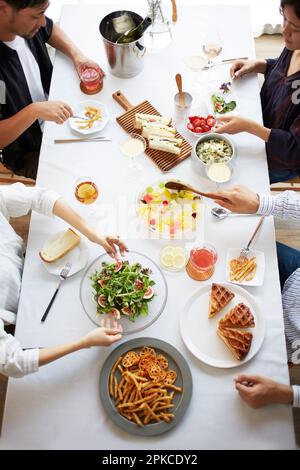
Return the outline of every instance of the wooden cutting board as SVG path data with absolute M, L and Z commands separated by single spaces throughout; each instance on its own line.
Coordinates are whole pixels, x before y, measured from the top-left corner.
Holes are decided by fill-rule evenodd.
M 131 133 L 136 133 L 141 134 L 141 130 L 134 129 L 135 115 L 137 113 L 152 114 L 161 116 L 161 114 L 154 108 L 152 104 L 147 101 L 144 101 L 136 106 L 132 106 L 120 90 L 112 94 L 112 96 L 127 112 L 116 118 L 117 121 L 126 132 Z M 172 168 L 180 163 L 191 155 L 192 147 L 177 131 L 175 137 L 183 139 L 183 142 L 181 148 L 181 152 L 178 156 L 168 152 L 146 148 L 145 152 L 159 168 L 162 172 L 168 171 Z

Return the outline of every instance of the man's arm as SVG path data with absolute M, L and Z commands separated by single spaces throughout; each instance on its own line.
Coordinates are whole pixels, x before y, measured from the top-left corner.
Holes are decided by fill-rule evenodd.
M 104 73 L 97 63 L 95 63 L 88 58 L 83 53 L 73 42 L 68 36 L 60 27 L 58 24 L 54 24 L 51 35 L 48 41 L 49 45 L 53 47 L 66 55 L 72 60 L 79 75 L 79 69 L 82 64 L 86 63 L 95 68 L 99 71 L 101 77 L 103 77 Z
M 24 132 L 38 119 L 45 121 L 51 121 L 60 124 L 64 123 L 69 117 L 73 115 L 72 109 L 66 103 L 59 101 L 47 101 L 45 102 L 38 102 L 32 103 L 24 108 L 13 116 L 6 119 L 0 120 L 0 149 L 4 148 L 14 141 Z
M 285 219 L 300 220 L 300 197 L 296 192 L 290 191 L 286 191 L 276 196 L 257 194 L 245 186 L 237 186 L 227 190 L 216 192 L 216 198 L 215 202 L 229 210 L 236 213 L 243 213 L 265 215 L 271 215 Z M 225 201 L 217 199 L 219 195 Z

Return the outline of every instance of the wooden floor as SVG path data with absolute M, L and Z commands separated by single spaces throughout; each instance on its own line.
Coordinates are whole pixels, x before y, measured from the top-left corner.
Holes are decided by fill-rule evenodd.
M 265 35 L 255 40 L 256 52 L 258 58 L 273 57 L 278 57 L 283 47 L 283 41 L 281 35 L 269 36 Z M 293 222 L 276 220 L 276 236 L 277 240 L 294 247 L 300 249 L 300 231 L 298 227 L 300 225 Z M 17 232 L 27 241 L 28 228 L 30 216 L 26 216 L 21 218 L 13 220 L 12 224 Z M 2 375 L 0 373 L 0 430 L 1 428 L 2 418 L 4 407 L 7 383 L 7 379 Z M 300 409 L 298 409 L 294 411 L 294 418 L 296 441 L 300 447 Z M 289 369 L 291 381 L 292 384 L 300 384 L 300 366 L 294 366 Z

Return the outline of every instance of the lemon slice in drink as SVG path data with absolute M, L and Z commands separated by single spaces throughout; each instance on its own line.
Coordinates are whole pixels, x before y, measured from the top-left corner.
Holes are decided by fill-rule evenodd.
M 176 256 L 183 256 L 184 258 L 185 254 L 185 251 L 183 247 L 178 246 L 173 248 L 173 255 Z
M 167 253 L 168 254 L 163 253 L 161 257 L 161 264 L 166 267 L 172 267 L 173 265 L 173 257 L 172 255 Z
M 175 254 L 174 250 L 176 250 L 171 246 L 167 246 L 163 248 L 161 252 L 162 255 L 169 255 L 173 256 Z
M 173 257 L 173 264 L 174 268 L 179 269 L 183 268 L 185 264 L 185 258 L 184 254 L 178 254 Z

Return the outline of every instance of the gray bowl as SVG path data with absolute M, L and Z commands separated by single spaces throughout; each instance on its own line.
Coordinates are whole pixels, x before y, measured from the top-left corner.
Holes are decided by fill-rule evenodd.
M 199 143 L 207 141 L 213 139 L 222 140 L 228 143 L 228 144 L 232 149 L 232 155 L 230 159 L 226 161 L 226 163 L 231 162 L 235 155 L 235 147 L 233 141 L 227 137 L 226 137 L 222 134 L 213 133 L 209 133 L 199 137 L 195 143 L 193 148 L 192 157 L 196 165 L 198 165 L 199 169 L 204 169 L 207 164 L 199 157 L 196 150 Z

